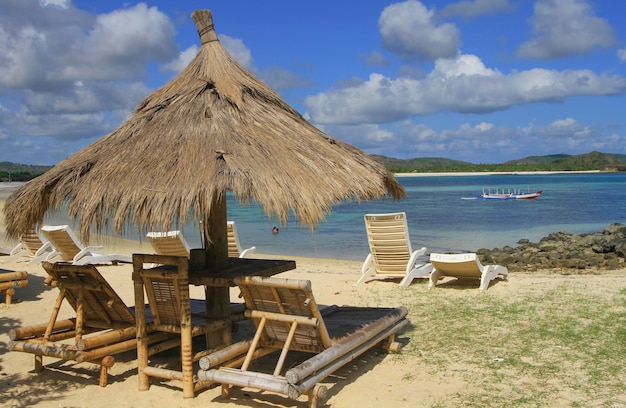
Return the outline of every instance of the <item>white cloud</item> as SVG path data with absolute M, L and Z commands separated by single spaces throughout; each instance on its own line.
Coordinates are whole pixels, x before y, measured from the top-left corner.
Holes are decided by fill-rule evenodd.
M 566 117 L 541 125 L 533 123 L 518 127 L 501 126 L 485 121 L 474 123 L 465 122 L 455 127 L 439 129 L 406 120 L 389 125 L 355 125 L 351 126 L 329 125 L 321 127 L 326 132 L 347 142 L 361 146 L 366 153 L 406 159 L 420 157 L 442 157 L 476 163 L 500 163 L 510 160 L 536 155 L 560 154 L 566 151 L 570 154 L 587 153 L 594 150 L 618 153 L 626 153 L 626 135 L 613 132 L 595 126 L 584 124 L 573 118 Z
M 289 89 L 298 88 L 310 85 L 310 81 L 301 78 L 293 71 L 288 70 L 278 66 L 272 66 L 261 71 L 254 66 L 252 54 L 250 50 L 241 39 L 222 34 L 218 36 L 223 46 L 234 59 L 245 68 L 253 73 L 270 86 L 273 90 L 278 91 L 285 89 Z
M 435 67 L 431 75 L 434 77 L 448 78 L 466 76 L 493 76 L 498 75 L 498 72 L 487 68 L 477 56 L 465 54 L 453 59 L 440 59 L 435 62 Z
M 548 59 L 559 58 L 590 53 L 595 47 L 607 47 L 614 44 L 614 36 L 612 28 L 607 21 L 594 15 L 594 11 L 588 0 L 538 0 L 534 7 L 534 14 L 531 20 L 533 28 L 534 38 L 520 46 L 517 52 L 518 56 L 534 59 Z
M 72 87 L 67 87 L 57 93 L 25 91 L 23 101 L 30 114 L 50 114 L 55 113 L 64 114 L 75 113 L 80 114 L 104 111 L 121 111 L 130 109 L 148 94 L 150 90 L 142 82 L 129 82 L 91 83 L 88 87 L 81 81 L 76 81 Z
M 198 45 L 193 45 L 182 51 L 174 60 L 169 63 L 164 65 L 162 69 L 163 71 L 170 70 L 176 73 L 180 73 L 184 69 L 185 69 L 197 54 L 199 49 Z
M 434 12 L 427 9 L 420 1 L 408 0 L 401 3 L 392 4 L 384 9 L 379 18 L 379 31 L 383 38 L 382 44 L 384 48 L 403 58 L 410 60 L 433 60 L 439 58 L 449 58 L 457 55 L 460 44 L 460 34 L 458 29 L 454 24 L 448 23 L 438 25 L 434 17 Z
M 69 77 L 73 79 L 77 76 L 98 79 L 138 78 L 144 74 L 146 64 L 150 61 L 168 61 L 178 53 L 178 46 L 174 40 L 175 32 L 173 25 L 169 18 L 155 7 L 148 8 L 143 2 L 131 8 L 119 10 L 97 16 L 94 25 L 83 42 L 77 45 L 75 50 L 69 50 L 76 59 L 75 64 L 66 71 Z
M 71 4 L 71 0 L 40 0 L 40 5 L 43 7 L 52 6 L 57 7 L 63 9 L 67 9 L 69 8 Z
M 22 0 L 19 4 L 7 5 L 0 16 L 0 86 L 11 91 L 13 107 L 2 118 L 2 126 L 8 134 L 24 137 L 50 137 L 59 140 L 91 139 L 112 130 L 112 123 L 119 124 L 122 117 L 151 91 L 140 80 L 145 79 L 150 63 L 168 61 L 178 54 L 174 26 L 169 18 L 155 7 L 148 7 L 145 3 L 95 16 L 76 8 L 70 1 L 56 0 Z
M 383 54 L 377 51 L 373 51 L 368 54 L 363 54 L 358 57 L 364 62 L 366 66 L 386 66 L 390 65 L 389 59 L 388 61 Z
M 618 59 L 621 61 L 626 61 L 626 48 L 621 48 L 623 49 L 619 49 L 617 52 Z
M 282 90 L 299 88 L 309 86 L 311 82 L 302 78 L 292 71 L 284 69 L 278 66 L 273 66 L 257 73 L 259 78 L 270 86 L 273 90 L 278 91 Z
M 591 126 L 585 125 L 572 118 L 557 119 L 539 129 L 535 128 L 532 129 L 532 133 L 536 136 L 543 138 L 552 143 L 560 143 L 564 140 L 570 145 L 575 142 L 577 144 L 582 140 L 588 139 L 591 136 L 599 132 Z
M 225 35 L 219 35 L 219 39 L 221 43 L 226 49 L 233 58 L 246 69 L 250 70 L 254 69 L 253 64 L 253 60 L 251 52 L 249 48 L 245 45 L 241 39 L 235 38 Z
M 55 88 L 66 85 L 71 86 L 77 80 L 87 80 L 101 81 L 145 77 L 147 63 L 154 61 L 167 61 L 177 54 L 178 48 L 174 40 L 175 31 L 171 22 L 167 16 L 154 7 L 150 8 L 143 4 L 94 17 L 74 8 L 50 10 L 48 5 L 45 9 L 30 1 L 31 8 L 27 13 L 32 17 L 26 20 L 23 9 L 11 10 L 0 18 L 0 85 L 18 89 L 29 89 Z M 33 21 L 41 22 L 34 26 Z
M 470 18 L 483 15 L 494 14 L 514 10 L 514 5 L 508 0 L 465 0 L 447 5 L 440 11 L 436 14 L 442 18 L 452 18 L 457 17 Z
M 455 60 L 438 60 L 433 70 L 424 79 L 405 77 L 392 79 L 377 73 L 371 74 L 368 80 L 351 88 L 335 89 L 305 98 L 305 105 L 312 122 L 323 124 L 388 123 L 415 116 L 428 115 L 447 111 L 481 113 L 503 110 L 519 104 L 562 101 L 570 97 L 586 95 L 612 95 L 626 92 L 626 78 L 617 75 L 597 74 L 589 70 L 574 70 L 560 71 L 541 69 L 533 69 L 525 71 L 516 71 L 506 74 L 487 68 L 477 56 L 463 55 Z

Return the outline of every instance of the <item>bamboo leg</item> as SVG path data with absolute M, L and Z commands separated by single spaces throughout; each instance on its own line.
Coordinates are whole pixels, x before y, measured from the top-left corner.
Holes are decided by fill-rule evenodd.
M 43 337 L 44 345 L 48 341 L 53 330 L 60 308 L 65 297 L 65 289 L 60 289 L 60 292 L 56 300 L 50 317 L 49 322 Z M 34 372 L 41 372 L 44 366 L 43 363 L 43 355 L 35 355 L 35 363 Z
M 181 355 L 182 365 L 183 387 L 183 398 L 193 398 L 194 396 L 193 369 L 192 337 L 191 318 L 187 321 L 183 321 L 181 327 Z M 185 301 L 182 301 L 182 308 L 189 308 L 189 300 Z M 183 311 L 183 315 L 190 316 L 189 310 L 186 314 Z
M 318 402 L 322 402 L 326 399 L 327 395 L 327 387 L 322 385 L 315 385 L 312 390 L 308 394 L 308 400 L 310 408 L 316 408 Z
M 137 348 L 138 370 L 139 385 L 138 390 L 143 391 L 148 390 L 150 386 L 149 377 L 144 371 L 148 364 L 148 342 L 146 330 L 146 319 L 145 308 L 142 306 L 145 304 L 143 283 L 140 277 L 133 276 L 134 282 L 135 304 L 139 305 L 136 309 L 137 339 Z
M 5 290 L 5 301 L 7 305 L 12 304 L 12 297 L 15 293 L 15 289 L 13 288 L 9 288 Z
M 84 319 L 83 313 L 84 307 L 84 291 L 82 288 L 78 290 L 78 295 L 76 307 L 76 337 L 75 335 L 76 341 L 82 340 L 83 333 Z
M 264 328 L 266 322 L 266 318 L 262 317 L 250 347 L 241 368 L 242 371 L 246 371 L 248 368 L 255 350 L 258 344 L 259 340 Z
M 35 366 L 34 371 L 38 373 L 42 371 L 43 371 L 43 356 L 41 355 L 35 355 Z
M 55 302 L 49 322 L 48 326 L 44 334 L 44 342 L 47 342 L 50 336 L 59 313 L 63 300 L 65 297 L 65 289 L 62 288 Z
M 286 339 L 273 375 L 277 377 L 280 373 L 288 352 L 291 343 L 295 333 L 297 326 L 297 322 L 294 321 L 291 325 L 290 330 Z
M 108 383 L 108 369 L 114 365 L 115 361 L 114 357 L 110 356 L 105 356 L 100 362 L 100 369 L 99 386 L 102 387 L 106 387 Z

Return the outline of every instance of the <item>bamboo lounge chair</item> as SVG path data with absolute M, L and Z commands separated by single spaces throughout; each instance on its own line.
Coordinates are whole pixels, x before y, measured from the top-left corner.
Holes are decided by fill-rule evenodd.
M 76 265 L 116 263 L 120 262 L 131 263 L 132 261 L 130 256 L 115 254 L 103 254 L 92 252 L 102 249 L 101 245 L 96 247 L 83 245 L 68 225 L 60 225 L 58 226 L 42 226 L 41 231 L 42 235 L 50 242 L 54 250 L 49 255 L 45 260 L 52 261 L 56 257 L 60 257 L 63 261 L 72 263 Z
M 256 332 L 253 339 L 236 343 L 202 358 L 198 378 L 203 381 L 222 384 L 222 396 L 230 397 L 230 386 L 247 387 L 283 394 L 294 400 L 304 394 L 308 396 L 310 406 L 315 407 L 318 401 L 324 399 L 327 391 L 326 387 L 318 383 L 344 365 L 379 343 L 387 350 L 399 351 L 401 345 L 394 341 L 394 334 L 410 323 L 405 319 L 407 312 L 406 308 L 366 308 L 333 306 L 320 310 L 313 296 L 310 281 L 288 279 L 253 277 L 234 278 L 245 300 L 246 308 L 245 315 L 254 321 Z M 273 373 L 257 372 L 250 370 L 252 360 L 269 354 L 281 350 Z M 312 353 L 312 357 L 282 373 L 288 351 L 298 351 Z
M 190 255 L 190 248 L 182 233 L 178 230 L 173 231 L 157 232 L 152 231 L 147 233 L 146 237 L 157 254 L 162 255 L 187 257 L 188 259 Z
M 431 289 L 435 287 L 439 279 L 446 276 L 455 277 L 461 279 L 475 279 L 480 280 L 479 291 L 485 291 L 489 286 L 490 282 L 498 277 L 504 278 L 504 280 L 508 279 L 508 269 L 500 265 L 482 265 L 478 258 L 476 253 L 444 254 L 435 253 L 431 253 L 430 258 L 431 263 L 434 269 L 430 277 L 428 288 Z
M 185 256 L 189 258 L 190 248 L 182 233 L 178 229 L 173 231 L 159 232 L 148 232 L 147 237 L 155 252 L 160 255 Z M 238 237 L 236 226 L 234 221 L 227 221 L 228 257 L 239 257 L 243 258 L 257 249 L 254 246 L 243 250 Z
M 356 285 L 369 279 L 376 278 L 392 278 L 401 279 L 400 285 L 407 288 L 415 278 L 427 278 L 432 270 L 432 266 L 420 258 L 426 254 L 426 246 L 414 251 L 411 246 L 405 212 L 377 214 L 368 214 L 364 216 L 370 252 L 362 265 L 361 276 L 355 284 Z
M 128 308 L 125 304 L 93 265 L 74 265 L 62 262 L 52 263 L 44 261 L 42 265 L 49 275 L 47 282 L 60 290 L 48 323 L 13 329 L 9 332 L 10 342 L 9 346 L 10 350 L 30 353 L 35 355 L 35 371 L 40 373 L 44 369 L 43 356 L 81 363 L 86 362 L 100 365 L 99 385 L 103 387 L 108 384 L 108 370 L 115 362 L 114 355 L 137 348 L 136 323 L 133 309 Z M 76 311 L 76 317 L 68 319 L 58 320 L 58 316 L 64 300 Z M 148 340 L 151 344 L 172 339 L 171 335 L 160 333 L 151 333 Z M 204 302 L 195 306 L 196 309 L 204 309 Z M 164 346 L 154 352 L 168 349 Z M 170 349 L 178 344 L 169 344 Z
M 153 321 L 148 323 L 144 310 L 137 310 L 137 343 L 139 390 L 144 391 L 150 389 L 150 377 L 182 381 L 183 397 L 188 398 L 194 397 L 196 391 L 207 385 L 193 380 L 193 363 L 206 354 L 206 348 L 194 355 L 192 341 L 193 337 L 215 333 L 221 334 L 223 344 L 231 344 L 231 322 L 227 319 L 209 319 L 204 312 L 192 314 L 190 306 L 188 268 L 189 264 L 187 257 L 133 254 L 133 278 L 136 304 L 144 304 L 146 296 Z M 181 370 L 176 370 L 149 365 L 148 332 L 161 332 L 179 335 L 181 348 Z M 155 267 L 144 267 L 151 264 Z
M 37 263 L 46 259 L 53 250 L 51 244 L 44 238 L 41 235 L 38 231 L 34 229 L 21 234 L 20 233 L 19 242 L 10 252 L 9 256 L 2 261 L 8 262 L 25 259 L 29 261 L 29 263 Z

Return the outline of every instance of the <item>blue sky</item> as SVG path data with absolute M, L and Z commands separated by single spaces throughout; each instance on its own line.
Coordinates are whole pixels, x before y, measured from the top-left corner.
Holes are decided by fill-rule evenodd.
M 173 78 L 194 57 L 200 42 L 190 15 L 195 9 L 211 9 L 220 41 L 239 62 L 262 79 L 318 128 L 369 153 L 399 158 L 442 157 L 478 163 L 497 163 L 532 155 L 577 154 L 595 151 L 626 154 L 626 29 L 624 25 L 626 2 L 610 0 L 533 0 L 389 1 L 373 0 L 309 1 L 265 0 L 179 1 L 0 0 L 0 160 L 29 164 L 55 164 L 118 127 L 144 97 Z

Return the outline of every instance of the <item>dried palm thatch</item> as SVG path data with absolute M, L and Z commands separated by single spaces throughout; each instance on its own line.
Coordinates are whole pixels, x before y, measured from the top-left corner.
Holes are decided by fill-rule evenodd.
M 214 30 L 210 10 L 198 10 L 191 15 L 197 26 L 202 45 L 193 61 L 175 78 L 141 102 L 132 116 L 116 130 L 69 157 L 44 174 L 28 183 L 7 200 L 5 210 L 7 234 L 13 237 L 42 223 L 46 212 L 66 204 L 70 218 L 79 223 L 81 239 L 88 240 L 91 229 L 121 233 L 131 224 L 143 231 L 194 221 L 203 221 L 204 237 L 210 240 L 212 234 L 226 235 L 226 231 L 211 231 L 207 216 L 222 203 L 225 207 L 225 192 L 229 189 L 242 204 L 253 200 L 261 204 L 268 215 L 284 223 L 291 211 L 299 223 L 314 227 L 330 211 L 333 203 L 349 200 L 357 201 L 387 196 L 403 198 L 405 190 L 384 166 L 354 147 L 328 136 L 310 124 L 271 89 L 236 62 L 221 45 Z

